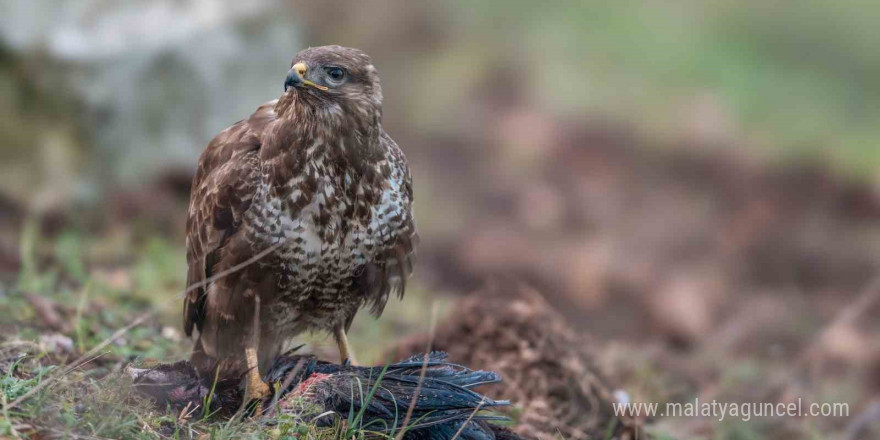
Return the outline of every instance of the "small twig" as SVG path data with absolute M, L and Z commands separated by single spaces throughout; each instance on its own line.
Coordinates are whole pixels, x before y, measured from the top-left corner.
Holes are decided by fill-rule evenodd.
M 30 346 L 31 348 L 38 349 L 40 348 L 40 345 L 32 341 L 21 340 L 17 339 L 6 341 L 0 344 L 0 348 L 18 347 L 25 346 Z
M 90 358 L 85 360 L 78 365 L 72 370 L 71 371 L 80 369 L 86 365 L 109 353 L 110 352 L 104 352 L 96 354 Z
M 314 423 L 315 422 L 319 419 L 325 417 L 325 416 L 335 414 L 336 412 L 332 410 L 328 410 L 314 417 L 310 422 L 310 423 Z
M 192 414 L 200 408 L 200 405 L 197 404 L 193 406 L 193 402 L 190 400 L 180 412 L 177 418 L 177 423 L 180 424 L 184 423 L 191 418 Z
M 457 439 L 463 431 L 467 425 L 479 411 L 485 402 L 482 398 L 479 403 L 472 412 L 469 416 L 462 424 L 451 440 L 457 440 Z
M 240 270 L 260 260 L 286 243 L 286 241 L 280 241 L 241 263 L 238 264 L 226 270 L 220 272 L 199 282 L 193 284 L 187 287 L 183 292 L 179 294 L 179 297 L 183 297 L 190 292 L 196 290 L 224 277 Z
M 425 352 L 418 382 L 405 416 L 402 428 L 396 435 L 395 440 L 402 440 L 412 416 L 412 414 L 417 403 L 426 374 L 433 342 L 435 336 L 436 318 L 436 303 L 432 303 L 430 324 L 429 329 L 429 336 Z

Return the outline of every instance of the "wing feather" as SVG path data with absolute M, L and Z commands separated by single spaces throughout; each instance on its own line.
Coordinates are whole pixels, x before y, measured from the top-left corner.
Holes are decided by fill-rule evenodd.
M 200 157 L 198 169 L 193 181 L 187 224 L 186 242 L 188 267 L 187 276 L 187 286 L 200 285 L 187 293 L 184 303 L 184 326 L 187 336 L 191 335 L 194 327 L 201 331 L 205 316 L 206 293 L 209 286 L 203 285 L 212 275 L 213 270 L 221 258 L 224 248 L 232 237 L 239 231 L 243 217 L 249 208 L 260 180 L 259 152 L 263 130 L 274 118 L 274 101 L 262 105 L 250 118 L 240 121 L 217 135 L 209 144 Z
M 397 195 L 400 199 L 401 209 L 389 218 L 391 233 L 380 256 L 375 263 L 369 263 L 358 280 L 358 284 L 373 315 L 377 317 L 381 315 L 389 297 L 393 292 L 401 300 L 405 292 L 407 280 L 412 273 L 416 247 L 419 240 L 412 212 L 413 195 L 411 174 L 404 153 L 389 136 L 383 132 L 381 139 L 385 151 L 388 151 L 388 158 L 390 175 L 381 177 L 390 179 L 392 186 L 399 188 Z

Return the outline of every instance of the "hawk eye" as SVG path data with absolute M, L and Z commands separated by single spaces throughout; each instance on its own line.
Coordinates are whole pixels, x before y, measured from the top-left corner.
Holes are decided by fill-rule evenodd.
M 337 81 L 341 81 L 345 76 L 345 70 L 341 68 L 337 67 L 326 67 L 325 70 L 327 74 L 332 80 Z

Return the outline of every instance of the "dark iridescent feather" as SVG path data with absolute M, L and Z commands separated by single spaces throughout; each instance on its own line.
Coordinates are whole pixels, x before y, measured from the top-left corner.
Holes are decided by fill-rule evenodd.
M 325 410 L 332 410 L 346 418 L 352 413 L 359 414 L 363 408 L 365 420 L 382 420 L 383 431 L 399 430 L 402 426 L 404 416 L 413 400 L 413 395 L 419 390 L 409 429 L 415 430 L 455 425 L 456 429 L 473 414 L 478 406 L 483 410 L 508 405 L 508 401 L 496 401 L 469 389 L 477 385 L 500 382 L 501 378 L 494 372 L 473 371 L 463 366 L 446 362 L 446 353 L 434 352 L 428 356 L 426 374 L 420 385 L 420 373 L 424 363 L 424 356 L 414 356 L 401 362 L 382 367 L 358 367 L 318 362 L 313 359 L 303 362 L 303 356 L 283 356 L 278 358 L 267 379 L 271 382 L 283 382 L 288 373 L 295 370 L 298 364 L 305 363 L 305 367 L 299 367 L 298 378 L 283 392 L 295 392 L 296 385 L 315 375 L 329 375 L 318 382 L 309 394 Z M 478 422 L 505 418 L 483 414 L 474 414 L 471 420 Z M 379 382 L 372 399 L 367 401 L 370 392 Z
M 322 417 L 316 420 L 319 425 L 331 425 L 334 419 L 325 415 L 328 411 L 347 421 L 361 415 L 360 427 L 365 430 L 384 433 L 399 432 L 403 427 L 403 420 L 417 390 L 418 394 L 410 422 L 407 426 L 406 440 L 450 440 L 461 428 L 460 440 L 508 440 L 518 438 L 515 434 L 489 422 L 508 418 L 484 412 L 510 403 L 505 400 L 493 400 L 472 390 L 475 386 L 500 382 L 501 378 L 496 372 L 474 371 L 463 366 L 446 361 L 446 352 L 429 353 L 426 363 L 424 355 L 419 355 L 385 366 L 363 367 L 335 364 L 319 361 L 314 356 L 289 354 L 278 357 L 264 379 L 268 382 L 280 384 L 279 407 L 283 412 L 287 399 L 305 399 Z M 208 401 L 207 396 L 213 390 L 210 412 L 230 416 L 239 408 L 242 397 L 239 379 L 222 379 L 214 386 L 212 377 L 202 375 L 186 361 L 144 369 L 128 368 L 138 391 L 152 398 L 162 407 L 168 406 L 179 411 L 188 404 L 193 408 Z M 423 364 L 427 366 L 424 379 L 419 381 Z

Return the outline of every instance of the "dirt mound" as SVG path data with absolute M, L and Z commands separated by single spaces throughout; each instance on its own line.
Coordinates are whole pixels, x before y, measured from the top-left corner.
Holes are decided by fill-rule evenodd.
M 552 309 L 538 292 L 522 285 L 508 288 L 488 288 L 460 301 L 453 316 L 439 327 L 432 344 L 433 348 L 450 352 L 450 360 L 481 369 L 496 371 L 504 376 L 504 382 L 492 387 L 499 387 L 498 394 L 510 398 L 515 407 L 513 417 L 517 424 L 514 430 L 523 435 L 544 439 L 558 438 L 560 432 L 565 439 L 611 438 L 618 439 L 644 438 L 637 423 L 632 419 L 616 417 L 613 412 L 614 390 L 601 375 L 591 357 L 589 343 L 569 327 L 564 317 Z M 425 349 L 427 335 L 404 341 L 394 352 L 395 356 Z

